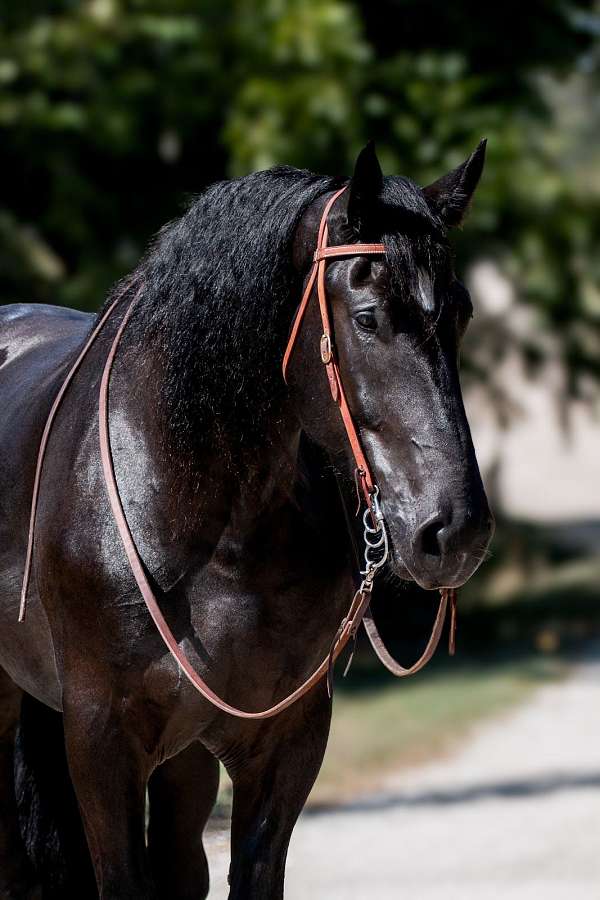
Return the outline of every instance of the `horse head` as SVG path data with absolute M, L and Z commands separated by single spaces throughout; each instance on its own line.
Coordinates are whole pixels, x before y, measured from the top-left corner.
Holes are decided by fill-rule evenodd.
M 331 313 L 334 351 L 350 410 L 377 486 L 388 533 L 392 571 L 400 577 L 414 580 L 424 588 L 458 587 L 472 575 L 483 558 L 493 531 L 493 520 L 484 491 L 462 399 L 459 377 L 460 345 L 473 310 L 468 292 L 455 275 L 447 230 L 462 223 L 483 169 L 485 146 L 483 141 L 464 163 L 423 190 L 404 177 L 383 177 L 372 143 L 360 153 L 348 190 L 339 198 L 328 217 L 329 245 L 381 241 L 385 246 L 385 256 L 358 255 L 328 260 L 325 275 L 325 288 Z M 350 484 L 355 464 L 342 423 L 331 395 L 320 352 L 322 325 L 317 302 L 312 304 L 306 315 L 288 378 L 294 405 L 305 432 L 329 453 Z M 305 273 L 313 256 L 323 198 L 309 207 L 297 230 L 294 249 L 295 266 Z

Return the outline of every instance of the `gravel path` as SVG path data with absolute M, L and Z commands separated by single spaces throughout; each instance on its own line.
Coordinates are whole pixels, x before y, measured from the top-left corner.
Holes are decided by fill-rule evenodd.
M 600 662 L 597 657 L 578 665 L 566 681 L 541 688 L 527 704 L 481 727 L 463 747 L 450 758 L 396 775 L 381 792 L 331 811 L 304 814 L 294 831 L 287 866 L 286 900 L 321 900 L 388 900 L 411 896 L 419 900 L 572 900 L 600 899 Z M 212 878 L 211 900 L 226 899 L 227 836 L 215 834 L 208 839 Z

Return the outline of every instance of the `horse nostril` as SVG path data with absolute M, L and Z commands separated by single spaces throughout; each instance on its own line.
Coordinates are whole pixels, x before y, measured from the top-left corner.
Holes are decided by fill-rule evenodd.
M 428 590 L 441 586 L 456 587 L 464 583 L 476 569 L 481 561 L 490 538 L 490 518 L 485 509 L 474 510 L 461 503 L 442 503 L 418 523 L 410 540 L 409 572 L 420 585 Z
M 440 539 L 440 535 L 446 524 L 442 519 L 437 519 L 427 524 L 422 530 L 420 535 L 421 543 L 421 549 L 423 553 L 432 556 L 441 556 L 443 551 Z

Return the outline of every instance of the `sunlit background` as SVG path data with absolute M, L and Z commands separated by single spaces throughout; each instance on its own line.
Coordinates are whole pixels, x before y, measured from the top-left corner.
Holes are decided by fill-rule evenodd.
M 600 9 L 595 2 L 432 0 L 128 0 L 1 0 L 0 10 L 0 296 L 3 302 L 37 301 L 96 310 L 113 282 L 134 265 L 152 233 L 181 210 L 187 198 L 212 181 L 285 162 L 325 173 L 350 173 L 356 153 L 373 137 L 385 172 L 427 183 L 462 161 L 483 136 L 489 138 L 487 167 L 466 227 L 455 235 L 457 265 L 471 289 L 476 312 L 463 353 L 464 386 L 477 449 L 499 523 L 490 558 L 462 595 L 457 659 L 440 661 L 412 683 L 391 684 L 360 647 L 351 678 L 339 683 L 330 751 L 311 800 L 314 810 L 342 802 L 361 818 L 360 798 L 385 790 L 389 779 L 420 778 L 428 761 L 469 746 L 483 727 L 535 700 L 539 692 L 567 690 L 580 659 L 592 659 L 600 631 L 600 296 Z M 416 652 L 429 623 L 432 602 L 423 592 L 408 590 L 399 597 L 380 592 L 377 605 L 389 639 L 407 659 Z M 510 883 L 511 897 L 593 897 L 600 888 L 600 869 L 590 870 L 579 863 L 581 895 L 570 885 L 561 893 L 518 893 L 523 880 Z M 509 890 L 510 850 L 503 871 L 479 849 L 480 886 Z M 407 864 L 399 846 L 369 896 L 390 897 Z M 423 872 L 411 857 L 414 896 L 426 898 L 431 861 L 423 850 Z M 600 757 L 593 780 L 574 748 L 572 769 L 585 775 L 581 796 L 599 789 Z M 502 785 L 502 771 L 491 761 L 488 782 Z M 439 808 L 424 802 L 418 815 L 436 818 Z M 322 832 L 333 843 L 345 818 Z M 476 897 L 459 878 L 456 897 Z M 228 792 L 224 787 L 218 816 L 227 817 Z M 293 879 L 290 897 L 307 896 Z M 599 729 L 585 739 L 600 749 Z M 547 799 L 542 790 L 528 801 L 542 805 Z M 408 801 L 401 813 L 409 822 L 414 811 Z M 349 889 L 339 897 L 368 896 Z

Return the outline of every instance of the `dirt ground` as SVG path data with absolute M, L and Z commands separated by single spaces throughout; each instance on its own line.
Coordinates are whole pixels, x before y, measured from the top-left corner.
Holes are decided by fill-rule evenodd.
M 304 900 L 308 897 L 332 900 L 386 900 L 411 896 L 419 900 L 579 900 L 600 899 L 600 653 L 587 656 L 564 681 L 541 688 L 525 705 L 476 729 L 469 740 L 449 758 L 392 776 L 382 791 L 326 812 L 305 812 L 292 838 L 287 869 L 286 900 Z M 216 832 L 207 839 L 212 879 L 211 900 L 227 898 L 228 836 Z

